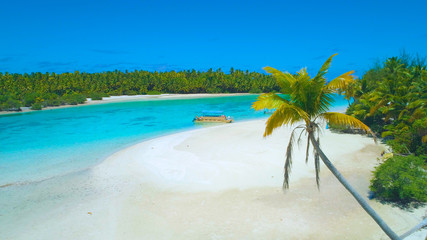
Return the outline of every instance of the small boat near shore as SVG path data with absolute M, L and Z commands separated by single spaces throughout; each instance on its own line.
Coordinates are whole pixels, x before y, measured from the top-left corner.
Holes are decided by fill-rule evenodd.
M 193 120 L 193 122 L 198 123 L 231 123 L 235 120 L 229 116 L 225 116 L 223 113 L 223 111 L 202 111 L 202 115 L 201 116 L 197 116 L 197 114 Z

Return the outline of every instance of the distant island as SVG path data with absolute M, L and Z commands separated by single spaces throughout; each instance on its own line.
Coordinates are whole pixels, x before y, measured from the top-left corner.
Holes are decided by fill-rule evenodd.
M 154 95 L 164 93 L 192 94 L 199 93 L 259 93 L 276 91 L 281 90 L 272 77 L 262 73 L 231 69 L 229 74 L 224 73 L 221 69 L 204 71 L 188 70 L 183 71 L 155 72 L 140 70 L 122 72 L 118 70 L 99 73 L 89 73 L 76 71 L 72 73 L 29 73 L 22 74 L 0 73 L 0 111 L 20 111 L 20 107 L 29 107 L 34 110 L 40 110 L 45 107 L 51 107 L 65 105 L 77 105 L 85 102 L 87 98 L 100 101 L 102 97 L 128 95 Z

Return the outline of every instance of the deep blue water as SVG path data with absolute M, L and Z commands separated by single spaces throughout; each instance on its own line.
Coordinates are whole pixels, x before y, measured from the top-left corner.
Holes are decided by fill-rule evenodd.
M 236 122 L 253 119 L 266 117 L 263 112 L 255 112 L 251 107 L 257 96 L 253 95 L 239 96 L 215 97 L 192 99 L 166 100 L 150 100 L 92 105 L 43 111 L 0 116 L 0 186 L 5 184 L 40 180 L 85 169 L 98 163 L 111 154 L 123 148 L 153 137 L 201 127 L 192 123 L 194 116 L 204 110 L 222 110 L 227 115 L 231 115 Z M 337 96 L 334 108 L 343 108 L 348 103 L 342 98 Z

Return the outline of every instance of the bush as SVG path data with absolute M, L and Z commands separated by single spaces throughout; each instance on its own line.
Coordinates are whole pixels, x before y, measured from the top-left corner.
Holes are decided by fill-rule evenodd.
M 125 90 L 121 93 L 123 93 L 123 95 L 138 95 L 138 92 L 134 90 Z
M 86 101 L 86 97 L 84 95 L 80 94 L 73 94 L 69 95 L 65 95 L 62 97 L 62 101 L 66 104 L 73 105 L 81 104 L 85 102 Z
M 42 110 L 42 106 L 41 103 L 33 103 L 31 107 L 32 110 Z
M 60 99 L 48 99 L 50 100 L 45 100 L 44 105 L 47 106 L 60 106 L 62 103 Z
M 263 91 L 261 89 L 257 88 L 251 88 L 249 92 L 250 93 L 254 94 L 263 93 Z
M 206 89 L 206 93 L 222 93 L 222 90 L 220 88 L 216 87 L 215 88 L 211 87 Z
M 21 103 L 17 100 L 11 98 L 7 98 L 7 101 L 6 99 L 4 103 L 0 102 L 0 111 L 21 111 L 20 106 L 21 108 Z
M 386 160 L 385 162 L 375 168 L 373 172 L 374 176 L 371 182 L 370 188 L 376 195 L 379 199 L 393 202 L 397 202 L 405 204 L 412 202 L 427 202 L 427 166 L 424 157 L 416 157 L 411 155 L 406 157 L 400 156 L 395 156 Z
M 152 91 L 148 91 L 147 94 L 148 95 L 160 95 L 161 93 L 161 92 L 154 90 L 150 90 Z
M 93 100 L 102 100 L 102 99 L 104 95 L 103 93 L 91 93 L 89 97 Z
M 23 103 L 25 107 L 31 107 L 36 101 L 36 100 L 39 96 L 39 94 L 34 92 L 31 93 L 27 94 L 26 94 L 23 99 Z

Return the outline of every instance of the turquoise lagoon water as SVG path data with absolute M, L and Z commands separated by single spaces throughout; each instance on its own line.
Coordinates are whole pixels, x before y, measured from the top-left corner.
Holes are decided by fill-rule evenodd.
M 29 183 L 86 169 L 98 163 L 116 151 L 150 138 L 185 130 L 194 129 L 203 126 L 192 124 L 192 118 L 203 110 L 221 110 L 228 115 L 232 115 L 236 122 L 253 119 L 266 117 L 262 111 L 256 112 L 251 108 L 251 104 L 256 100 L 256 95 L 213 97 L 192 99 L 164 100 L 143 100 L 131 102 L 111 103 L 96 105 L 92 105 L 36 112 L 24 113 L 0 116 L 0 186 L 19 183 Z M 334 108 L 344 108 L 348 103 L 341 97 L 337 96 Z

